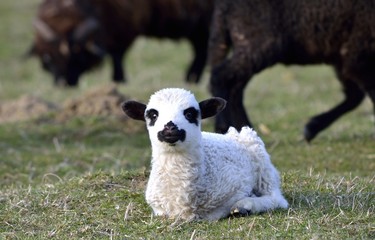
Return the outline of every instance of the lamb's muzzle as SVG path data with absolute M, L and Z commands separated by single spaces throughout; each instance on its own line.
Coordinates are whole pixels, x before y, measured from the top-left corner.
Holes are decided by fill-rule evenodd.
M 186 136 L 186 134 L 185 130 L 181 129 L 180 129 L 171 121 L 165 125 L 163 130 L 158 132 L 157 138 L 158 136 L 159 141 L 164 142 L 166 142 L 173 145 L 175 143 L 180 140 L 180 141 L 184 141 Z

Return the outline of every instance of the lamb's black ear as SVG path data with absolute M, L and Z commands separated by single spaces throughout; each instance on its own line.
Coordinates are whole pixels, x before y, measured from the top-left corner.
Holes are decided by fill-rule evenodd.
M 203 119 L 214 116 L 220 112 L 225 108 L 226 104 L 226 100 L 223 99 L 218 97 L 214 97 L 200 102 L 199 104 L 201 112 L 201 118 Z
M 142 103 L 135 101 L 126 101 L 121 104 L 121 106 L 126 115 L 136 120 L 140 120 L 145 121 L 144 114 L 146 109 L 146 105 Z

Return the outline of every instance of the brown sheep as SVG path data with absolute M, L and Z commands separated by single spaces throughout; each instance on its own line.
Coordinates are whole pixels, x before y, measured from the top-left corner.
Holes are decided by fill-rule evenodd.
M 36 32 L 35 40 L 31 49 L 30 53 L 39 57 L 44 69 L 52 73 L 57 84 L 73 86 L 77 85 L 80 75 L 99 64 L 105 55 L 110 55 L 113 62 L 113 81 L 124 82 L 126 77 L 122 65 L 123 56 L 134 41 L 139 36 L 176 39 L 185 38 L 192 44 L 195 56 L 187 72 L 186 81 L 191 82 L 198 82 L 204 69 L 206 61 L 209 28 L 213 7 L 213 0 L 204 1 L 194 0 L 110 0 L 106 1 L 98 0 L 45 0 L 40 4 L 34 24 Z

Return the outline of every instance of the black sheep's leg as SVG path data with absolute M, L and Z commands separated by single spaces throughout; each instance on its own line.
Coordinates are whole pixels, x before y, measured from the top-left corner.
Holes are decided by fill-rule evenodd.
M 112 78 L 114 82 L 118 82 L 118 83 L 122 82 L 126 82 L 125 73 L 124 69 L 122 65 L 122 59 L 125 51 L 123 50 L 119 51 L 118 51 L 111 53 L 112 60 L 113 66 L 113 74 Z
M 229 93 L 228 108 L 230 111 L 231 120 L 232 122 L 232 126 L 239 130 L 244 126 L 247 126 L 252 127 L 252 125 L 249 120 L 243 103 L 243 95 L 247 82 L 242 79 L 242 81 L 237 83 L 236 84 L 232 86 L 231 90 Z
M 373 105 L 373 110 L 374 118 L 375 120 L 375 87 L 372 89 L 368 90 L 368 94 L 371 100 Z M 374 136 L 375 138 L 375 133 Z
M 227 78 L 224 74 L 223 68 L 225 65 L 226 60 L 224 63 L 212 69 L 210 81 L 210 91 L 212 95 L 216 97 L 220 97 L 228 101 L 229 99 L 229 85 L 231 80 Z M 217 115 L 215 119 L 215 131 L 219 133 L 225 133 L 228 129 L 232 122 L 231 123 L 230 111 L 228 107 L 228 103 L 227 101 L 227 105 L 222 112 Z
M 229 32 L 224 13 L 225 6 L 220 6 L 220 1 L 215 9 L 212 19 L 208 43 L 208 61 L 211 68 L 211 72 L 209 85 L 210 91 L 213 96 L 221 97 L 228 101 L 229 98 L 229 90 L 234 79 L 233 70 L 229 66 L 228 51 L 233 47 Z M 232 124 L 228 102 L 226 108 L 215 117 L 215 131 L 221 133 L 225 133 Z
M 186 82 L 194 83 L 198 83 L 200 79 L 204 69 L 206 63 L 207 57 L 208 33 L 206 33 L 202 35 L 204 36 L 199 36 L 198 39 L 192 39 L 191 42 L 193 47 L 194 53 L 194 57 L 192 62 L 187 72 L 186 77 Z
M 375 87 L 374 89 L 368 90 L 368 94 L 373 104 L 374 116 L 375 114 Z
M 343 90 L 345 97 L 343 101 L 339 104 L 330 110 L 321 114 L 312 117 L 309 121 L 305 126 L 304 132 L 304 136 L 305 140 L 309 142 L 320 132 L 331 124 L 340 117 L 346 113 L 354 109 L 364 100 L 365 94 L 363 90 L 355 83 L 349 80 L 340 79 L 343 86 Z
M 236 68 L 231 67 L 231 60 L 225 60 L 223 63 L 214 68 L 213 68 L 210 81 L 210 89 L 213 96 L 221 97 L 227 100 L 227 106 L 221 113 L 217 115 L 215 125 L 215 132 L 225 133 L 230 126 L 234 126 L 238 130 L 240 130 L 242 126 L 251 126 L 251 124 L 247 117 L 243 104 L 243 92 L 248 80 L 250 76 L 242 74 L 240 70 L 236 71 Z

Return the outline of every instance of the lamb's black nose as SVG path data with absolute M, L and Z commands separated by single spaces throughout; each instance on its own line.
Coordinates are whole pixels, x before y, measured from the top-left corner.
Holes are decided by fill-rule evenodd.
M 176 125 L 171 121 L 169 122 L 165 125 L 164 124 L 164 129 L 167 131 L 174 131 L 178 129 Z
M 185 130 L 177 128 L 179 127 L 171 121 L 164 125 L 164 129 L 161 131 L 159 131 L 157 136 L 160 142 L 166 142 L 172 145 L 173 145 L 178 141 L 184 141 L 186 136 Z

